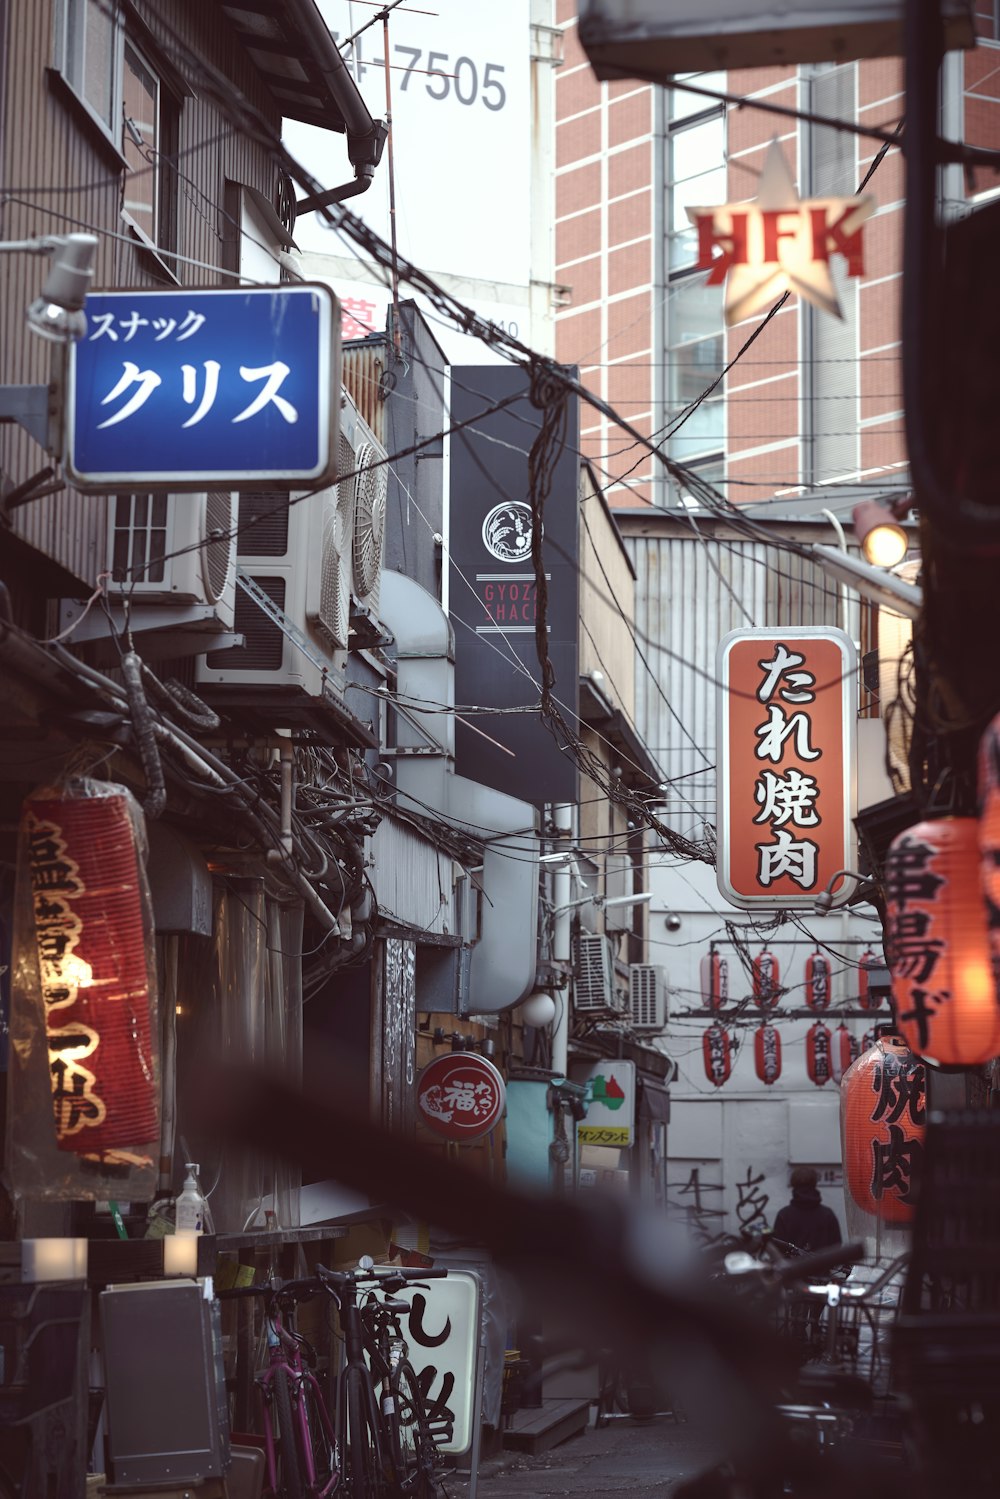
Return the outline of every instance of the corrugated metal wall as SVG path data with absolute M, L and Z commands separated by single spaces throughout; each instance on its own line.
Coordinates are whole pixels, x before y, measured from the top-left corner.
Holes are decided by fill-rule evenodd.
M 386 444 L 386 410 L 385 397 L 382 387 L 382 377 L 387 366 L 388 352 L 387 343 L 382 341 L 344 346 L 343 355 L 343 383 L 362 416 L 382 446 Z
M 119 215 L 123 176 L 115 152 L 54 70 L 56 0 L 12 0 L 8 22 L 8 71 L 3 139 L 1 239 L 16 239 L 88 229 L 101 235 L 94 284 L 103 288 L 165 285 L 153 275 Z M 222 264 L 228 226 L 223 205 L 226 178 L 252 186 L 273 201 L 278 173 L 267 149 L 233 124 L 204 83 L 192 54 L 226 75 L 244 97 L 278 130 L 281 119 L 218 5 L 200 0 L 139 0 L 136 9 L 162 50 L 163 63 L 190 81 L 192 91 L 180 101 L 177 251 L 213 266 Z M 92 583 L 103 562 L 107 502 L 101 497 L 83 497 L 69 490 L 16 511 L 16 531 L 82 579 Z M 51 347 L 29 334 L 24 314 L 44 280 L 46 261 L 34 255 L 0 254 L 0 383 L 48 383 Z M 16 485 L 45 465 L 47 455 L 15 426 L 0 425 L 0 469 Z M 224 280 L 213 270 L 170 261 L 185 286 L 221 284 Z
M 384 816 L 372 839 L 372 872 L 380 911 L 419 931 L 439 934 L 457 932 L 451 857 L 390 816 Z
M 648 666 L 636 662 L 636 725 L 673 786 L 669 794 L 666 820 L 678 831 L 690 836 L 701 832 L 703 822 L 715 822 L 716 714 L 717 710 L 716 653 L 719 642 L 730 630 L 777 625 L 841 625 L 844 621 L 842 590 L 807 560 L 758 542 L 687 538 L 670 535 L 625 537 L 637 572 L 635 630 Z M 847 622 L 852 638 L 858 639 L 859 615 L 856 595 L 848 606 Z

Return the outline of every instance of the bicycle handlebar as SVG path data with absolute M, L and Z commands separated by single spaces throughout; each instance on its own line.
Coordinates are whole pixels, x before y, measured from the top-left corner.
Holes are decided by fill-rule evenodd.
M 864 1241 L 856 1240 L 831 1246 L 815 1252 L 804 1254 L 774 1269 L 774 1274 L 783 1285 L 795 1281 L 807 1281 L 824 1272 L 845 1264 L 854 1264 L 863 1258 L 865 1250 Z
M 320 1281 L 334 1288 L 371 1283 L 383 1286 L 389 1290 L 401 1288 L 405 1284 L 431 1279 L 446 1278 L 449 1272 L 446 1267 L 415 1269 L 392 1266 L 373 1266 L 369 1269 L 358 1268 L 347 1271 L 334 1271 L 317 1263 L 315 1270 Z

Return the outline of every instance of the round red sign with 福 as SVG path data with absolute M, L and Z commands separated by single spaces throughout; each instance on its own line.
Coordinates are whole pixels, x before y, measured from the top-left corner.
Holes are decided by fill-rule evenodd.
M 458 1052 L 438 1057 L 422 1070 L 417 1083 L 417 1111 L 421 1122 L 436 1134 L 450 1141 L 471 1141 L 485 1135 L 499 1122 L 505 1108 L 505 1082 L 499 1070 L 489 1061 L 474 1053 Z

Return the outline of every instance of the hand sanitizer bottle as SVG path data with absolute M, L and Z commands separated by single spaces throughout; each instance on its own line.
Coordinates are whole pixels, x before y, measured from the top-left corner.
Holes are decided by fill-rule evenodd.
M 205 1201 L 201 1192 L 198 1180 L 198 1164 L 188 1162 L 186 1166 L 187 1174 L 182 1191 L 176 1200 L 175 1229 L 177 1233 L 200 1234 L 204 1233 L 205 1213 Z

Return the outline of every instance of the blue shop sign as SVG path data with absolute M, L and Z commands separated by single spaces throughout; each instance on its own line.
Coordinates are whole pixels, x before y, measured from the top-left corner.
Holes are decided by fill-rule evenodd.
M 340 389 L 340 317 L 334 293 L 320 284 L 289 286 L 239 289 L 99 292 L 86 297 L 87 333 L 71 347 L 67 391 L 67 473 L 78 488 L 95 491 L 174 490 L 257 486 L 302 488 L 334 480 Z

